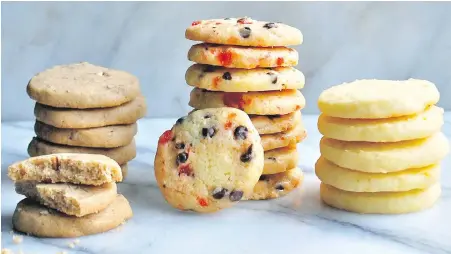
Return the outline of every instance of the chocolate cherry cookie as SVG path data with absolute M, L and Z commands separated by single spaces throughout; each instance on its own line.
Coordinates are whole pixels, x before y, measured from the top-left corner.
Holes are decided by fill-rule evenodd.
M 159 186 L 167 202 L 176 208 L 182 210 L 193 210 L 199 212 L 213 212 L 225 208 L 230 207 L 242 199 L 245 195 L 250 195 L 262 172 L 264 163 L 264 155 L 260 137 L 247 114 L 240 110 L 232 108 L 211 108 L 191 112 L 188 116 L 178 119 L 172 129 L 164 132 L 159 138 L 157 153 L 155 159 L 155 175 Z

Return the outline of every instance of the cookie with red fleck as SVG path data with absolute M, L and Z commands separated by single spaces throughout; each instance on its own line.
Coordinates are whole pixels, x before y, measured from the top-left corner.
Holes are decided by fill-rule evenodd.
M 271 150 L 265 152 L 264 154 L 265 160 L 263 173 L 264 175 L 273 174 L 284 172 L 297 166 L 299 155 L 296 146 L 293 146 L 289 146 Z
M 305 99 L 299 90 L 266 91 L 260 92 L 249 92 L 245 93 L 237 92 L 232 93 L 228 92 L 217 92 L 195 88 L 191 91 L 189 105 L 197 109 L 215 108 L 224 107 L 231 107 L 240 109 L 249 114 L 262 115 L 282 115 L 294 112 L 304 108 L 305 104 Z
M 196 41 L 201 41 L 211 43 L 229 45 L 235 45 L 261 47 L 283 46 L 296 45 L 302 44 L 303 36 L 300 30 L 285 24 L 278 22 L 270 22 L 254 20 L 248 17 L 244 17 L 242 18 L 229 18 L 221 19 L 201 20 L 195 21 L 186 29 L 185 36 L 188 39 Z
M 296 125 L 300 124 L 302 119 L 300 110 L 295 112 L 283 115 L 250 115 L 251 120 L 254 125 L 259 133 L 260 134 L 271 134 L 288 131 L 288 130 L 293 129 Z
M 155 176 L 161 191 L 167 202 L 174 207 L 181 210 L 191 210 L 199 212 L 212 212 L 235 205 L 242 197 L 251 193 L 262 172 L 264 163 L 264 154 L 259 135 L 248 116 L 243 111 L 232 108 L 214 108 L 194 111 L 187 116 L 178 119 L 172 129 L 164 132 L 159 138 L 157 153 L 155 160 Z
M 289 146 L 293 146 L 305 139 L 307 135 L 307 132 L 305 128 L 302 123 L 300 123 L 294 127 L 294 128 L 284 132 L 271 134 L 267 134 L 261 135 L 261 140 L 264 151 L 268 151 L 274 149 Z
M 212 91 L 235 92 L 264 91 L 291 89 L 302 89 L 305 83 L 305 78 L 301 71 L 291 67 L 262 68 L 248 69 L 243 69 L 229 68 L 199 64 L 195 64 L 189 67 L 185 75 L 185 78 L 188 85 Z
M 202 64 L 206 64 L 216 66 L 222 66 L 232 68 L 238 68 L 249 69 L 269 67 L 285 67 L 296 66 L 298 63 L 298 53 L 295 49 L 284 47 L 273 47 L 267 48 L 226 45 L 222 45 L 206 43 L 192 45 L 188 53 L 188 59 L 191 61 Z

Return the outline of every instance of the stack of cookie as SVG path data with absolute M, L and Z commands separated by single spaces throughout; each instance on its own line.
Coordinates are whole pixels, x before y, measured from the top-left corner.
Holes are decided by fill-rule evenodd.
M 423 80 L 410 79 L 405 81 L 361 80 L 333 87 L 323 92 L 320 96 L 318 104 L 322 112 L 318 121 L 318 129 L 324 136 L 320 143 L 321 156 L 315 165 L 316 174 L 321 181 L 321 197 L 324 202 L 334 207 L 360 213 L 404 213 L 418 211 L 432 206 L 441 194 L 440 179 L 440 162 L 449 151 L 449 145 L 447 139 L 440 131 L 443 124 L 443 110 L 435 105 L 439 99 L 439 93 L 434 84 Z
M 245 198 L 252 199 L 267 199 L 281 196 L 298 186 L 302 179 L 302 173 L 296 167 L 298 159 L 296 144 L 307 135 L 302 124 L 300 111 L 305 105 L 305 99 L 298 89 L 303 88 L 305 81 L 304 74 L 292 67 L 298 64 L 298 52 L 285 46 L 302 44 L 302 33 L 297 29 L 284 24 L 258 21 L 247 18 L 228 18 L 223 19 L 196 21 L 186 30 L 185 35 L 187 39 L 205 42 L 191 47 L 188 54 L 188 59 L 196 63 L 187 70 L 185 77 L 188 85 L 195 87 L 191 93 L 189 105 L 197 109 L 225 107 L 232 107 L 240 109 L 247 113 L 261 136 L 262 145 L 265 151 L 265 163 L 262 177 L 255 187 L 254 194 Z
M 75 237 L 104 232 L 117 227 L 132 216 L 132 210 L 126 198 L 117 193 L 116 182 L 122 180 L 121 168 L 114 160 L 102 155 L 76 154 L 58 154 L 34 157 L 11 165 L 8 169 L 8 175 L 15 183 L 17 193 L 27 197 L 19 202 L 13 216 L 13 225 L 16 230 L 29 234 L 41 237 Z
M 83 62 L 75 64 L 56 66 L 40 73 L 31 79 L 27 87 L 27 91 L 30 97 L 37 101 L 34 112 L 36 118 L 35 129 L 36 137 L 29 143 L 28 152 L 30 156 L 34 156 L 58 153 L 75 153 L 100 154 L 108 156 L 121 165 L 125 177 L 127 170 L 127 162 L 133 159 L 136 155 L 136 148 L 134 137 L 137 132 L 137 126 L 136 121 L 146 114 L 146 106 L 144 97 L 140 93 L 139 81 L 136 77 L 123 71 L 113 70 Z

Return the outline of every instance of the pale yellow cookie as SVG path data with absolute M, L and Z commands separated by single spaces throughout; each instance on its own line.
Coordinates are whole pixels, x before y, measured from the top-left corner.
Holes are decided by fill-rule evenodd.
M 321 183 L 320 190 L 321 199 L 327 204 L 333 207 L 353 212 L 367 214 L 397 214 L 415 212 L 429 208 L 433 206 L 440 196 L 441 192 L 440 184 L 438 183 L 426 189 L 419 189 L 403 192 L 380 192 L 374 193 L 350 192 L 338 189 L 334 187 Z
M 18 203 L 12 219 L 13 226 L 15 230 L 38 237 L 62 238 L 77 237 L 105 232 L 119 226 L 134 215 L 126 198 L 118 194 L 114 201 L 105 209 L 97 213 L 91 214 L 81 217 L 68 216 L 55 210 L 46 207 L 28 198 L 24 199 Z
M 240 109 L 249 114 L 266 115 L 288 114 L 304 108 L 305 104 L 305 99 L 299 90 L 294 90 L 271 91 L 261 92 L 235 93 L 214 92 L 195 88 L 191 91 L 189 105 L 197 109 L 228 107 L 232 107 Z
M 307 137 L 307 132 L 302 124 L 299 124 L 292 129 L 285 132 L 280 133 L 270 134 L 261 135 L 261 140 L 263 148 L 266 151 L 282 147 L 291 146 L 295 145 Z
M 421 168 L 413 169 L 409 169 L 401 171 L 388 173 L 369 173 L 352 170 L 340 167 L 328 161 L 324 158 L 320 157 L 315 166 L 315 172 L 318 178 L 324 183 L 335 187 L 342 190 L 357 192 L 384 192 L 388 191 L 392 192 L 407 191 L 414 189 L 425 189 L 436 183 L 440 180 L 440 165 L 436 164 Z
M 419 168 L 438 163 L 442 159 L 444 158 L 449 151 L 449 143 L 446 137 L 441 133 L 437 133 L 428 138 L 415 140 L 386 143 L 354 142 L 344 141 L 340 141 L 323 137 L 320 143 L 320 151 L 323 157 L 337 165 L 342 167 L 364 172 L 381 173 L 394 172 L 412 168 Z
M 186 29 L 185 36 L 188 39 L 196 41 L 201 41 L 210 43 L 230 45 L 236 45 L 260 47 L 285 46 L 302 44 L 303 39 L 303 35 L 298 29 L 278 22 L 270 22 L 253 20 L 247 16 L 242 18 L 230 18 L 220 19 L 200 20 L 192 22 L 191 26 Z
M 34 128 L 36 135 L 40 138 L 46 141 L 58 144 L 74 146 L 105 148 L 113 148 L 127 145 L 132 141 L 137 132 L 137 125 L 136 123 L 128 125 L 118 125 L 81 129 L 64 129 L 58 128 L 36 121 Z
M 295 112 L 283 115 L 250 115 L 251 120 L 253 124 L 256 128 L 259 134 L 271 134 L 288 131 L 288 130 L 292 129 L 297 125 L 301 124 L 302 119 L 300 110 Z
M 413 115 L 390 118 L 378 119 L 350 119 L 331 117 L 324 114 L 320 114 L 318 121 L 318 128 L 321 134 L 327 137 L 339 140 L 350 141 L 386 142 L 392 142 L 424 138 L 432 135 L 440 130 L 444 122 L 443 117 L 443 109 L 432 105 L 423 112 Z
M 249 195 L 245 197 L 245 200 L 261 200 L 278 198 L 286 195 L 292 191 L 296 188 L 302 183 L 303 179 L 303 175 L 302 171 L 298 168 L 293 168 L 284 172 L 275 174 L 267 175 L 262 175 L 257 183 L 254 188 L 253 192 Z
M 292 67 L 259 68 L 251 69 L 239 69 L 197 64 L 193 64 L 186 72 L 185 77 L 187 84 L 191 86 L 212 91 L 234 92 L 265 91 L 271 91 L 289 89 L 300 89 L 304 87 L 305 81 L 304 75 L 298 70 Z
M 196 63 L 233 68 L 252 69 L 262 67 L 278 67 L 283 66 L 288 67 L 298 65 L 298 53 L 295 49 L 284 47 L 270 47 L 270 48 L 234 46 L 230 45 L 221 45 L 217 44 L 201 43 L 192 46 L 188 53 L 188 59 Z
M 53 184 L 47 184 L 28 181 L 20 181 L 15 183 L 15 189 L 18 194 L 21 194 L 50 208 L 55 209 L 63 213 L 74 216 L 79 217 L 98 212 L 104 209 L 112 203 L 116 199 L 117 193 L 117 188 L 116 183 L 109 183 L 99 186 L 78 185 L 65 183 Z
M 289 147 L 284 147 L 267 151 L 264 154 L 265 160 L 263 172 L 262 174 L 264 175 L 280 173 L 296 167 L 298 161 L 299 155 L 296 146 L 291 146 Z
M 423 80 L 410 79 L 403 81 L 375 80 L 358 80 L 350 83 L 346 83 L 332 87 L 322 92 L 318 101 L 318 106 L 321 112 L 329 116 L 343 118 L 358 118 L 371 119 L 386 118 L 416 114 L 421 112 L 429 106 L 437 103 L 439 99 L 439 92 L 433 83 Z
M 8 176 L 14 181 L 33 181 L 49 183 L 69 183 L 91 185 L 102 185 L 106 183 L 121 181 L 122 177 L 120 166 L 113 160 L 103 155 L 87 154 L 53 154 L 34 157 L 29 158 L 23 161 L 17 162 L 8 167 Z

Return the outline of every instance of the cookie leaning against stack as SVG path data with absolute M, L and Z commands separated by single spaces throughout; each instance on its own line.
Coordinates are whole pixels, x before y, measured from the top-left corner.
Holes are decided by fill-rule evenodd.
M 35 157 L 13 164 L 8 169 L 8 175 L 15 183 L 17 193 L 27 197 L 19 202 L 13 216 L 13 225 L 16 230 L 40 237 L 76 237 L 104 232 L 115 228 L 132 217 L 132 210 L 127 200 L 117 192 L 116 182 L 121 181 L 122 177 L 121 169 L 117 162 L 103 155 L 83 154 L 54 154 Z
M 36 118 L 35 129 L 36 136 L 30 143 L 28 147 L 29 156 L 36 156 L 57 153 L 86 153 L 107 155 L 117 161 L 122 167 L 124 176 L 126 175 L 127 163 L 136 156 L 136 146 L 134 140 L 137 130 L 136 121 L 146 114 L 146 105 L 144 97 L 140 93 L 139 82 L 136 77 L 126 72 L 102 67 L 83 62 L 81 63 L 57 66 L 39 73 L 31 79 L 27 87 L 27 91 L 30 97 L 37 101 L 34 112 Z
M 255 187 L 254 193 L 244 198 L 249 199 L 265 199 L 276 198 L 286 194 L 300 184 L 302 180 L 302 173 L 296 167 L 298 159 L 296 144 L 305 138 L 306 132 L 302 124 L 300 111 L 305 105 L 305 99 L 299 90 L 304 87 L 305 79 L 303 73 L 292 67 L 298 64 L 298 53 L 293 49 L 286 46 L 301 44 L 303 39 L 302 33 L 297 29 L 281 23 L 277 23 L 258 21 L 247 18 L 231 18 L 196 21 L 187 29 L 185 35 L 187 39 L 204 42 L 192 46 L 188 53 L 188 59 L 196 63 L 188 68 L 185 77 L 187 84 L 194 87 L 191 93 L 189 105 L 197 109 L 228 107 L 241 109 L 248 114 L 261 137 L 261 141 L 265 152 L 265 164 L 261 180 Z
M 316 175 L 322 181 L 320 191 L 322 201 L 334 207 L 360 213 L 405 213 L 417 211 L 431 207 L 440 196 L 440 161 L 449 151 L 448 139 L 440 132 L 443 122 L 443 110 L 435 105 L 439 99 L 439 93 L 434 84 L 423 80 L 410 79 L 405 81 L 371 80 L 361 80 L 332 87 L 321 94 L 317 104 L 322 112 L 318 121 L 318 129 L 324 136 L 320 143 L 321 156 L 315 166 Z

